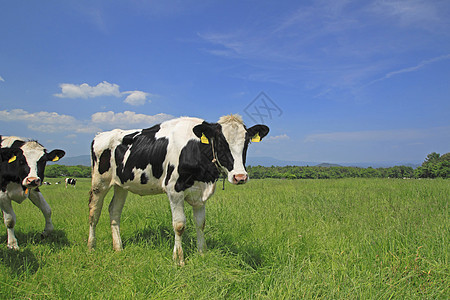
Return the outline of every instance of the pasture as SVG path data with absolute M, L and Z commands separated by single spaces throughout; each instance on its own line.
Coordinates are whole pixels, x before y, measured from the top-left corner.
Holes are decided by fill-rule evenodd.
M 87 179 L 80 179 L 75 188 L 55 185 L 41 187 L 41 191 L 52 208 L 55 231 L 52 236 L 42 239 L 40 234 L 44 226 L 44 219 L 36 207 L 29 201 L 13 205 L 17 216 L 16 234 L 21 248 L 17 252 L 6 248 L 6 230 L 3 224 L 0 230 L 0 298 L 39 299 L 222 299 L 297 299 L 301 298 L 358 299 L 450 299 L 449 249 L 450 226 L 449 210 L 450 182 L 446 180 L 346 179 L 334 180 L 251 180 L 247 185 L 235 186 L 228 184 L 223 192 L 220 181 L 215 195 L 208 201 L 206 210 L 207 220 L 205 232 L 209 251 L 203 256 L 197 254 L 195 233 L 190 206 L 186 204 L 187 224 L 183 238 L 186 266 L 181 269 L 172 262 L 173 236 L 169 204 L 166 195 L 141 197 L 129 193 L 122 216 L 121 229 L 124 251 L 117 253 L 113 252 L 108 210 L 111 193 L 107 196 L 97 230 L 97 249 L 91 253 L 87 251 L 88 223 L 88 193 L 91 182 Z

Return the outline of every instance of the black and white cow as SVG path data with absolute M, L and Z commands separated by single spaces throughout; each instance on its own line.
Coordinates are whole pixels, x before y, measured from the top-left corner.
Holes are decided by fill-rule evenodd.
M 3 161 L 1 167 L 0 206 L 3 213 L 4 221 L 7 228 L 8 240 L 8 248 L 15 249 L 19 248 L 14 232 L 14 228 L 16 221 L 16 217 L 12 207 L 11 201 L 21 203 L 28 198 L 41 210 L 45 218 L 45 226 L 43 235 L 49 234 L 53 229 L 51 218 L 51 210 L 38 188 L 44 180 L 44 172 L 47 161 L 57 161 L 66 154 L 63 150 L 55 150 L 48 152 L 42 145 L 35 141 L 30 141 L 15 137 L 6 137 L 1 141 L 2 153 L 5 148 L 12 151 L 16 151 L 16 155 L 7 161 Z
M 72 185 L 74 188 L 76 184 L 76 179 L 74 178 L 66 178 L 65 181 L 65 187 L 67 188 L 68 185 Z
M 167 121 L 147 129 L 135 130 L 114 130 L 98 134 L 94 139 L 91 147 L 92 169 L 92 185 L 89 202 L 90 213 L 89 218 L 90 227 L 88 243 L 88 249 L 94 249 L 96 240 L 95 231 L 103 204 L 104 198 L 110 188 L 114 186 L 114 195 L 109 206 L 109 210 L 113 242 L 113 249 L 118 251 L 122 249 L 120 233 L 120 217 L 128 191 L 141 195 L 146 195 L 164 193 L 168 195 L 172 213 L 172 223 L 175 233 L 174 260 L 180 265 L 184 265 L 184 256 L 181 243 L 181 237 L 185 228 L 186 219 L 184 211 L 184 200 L 193 207 L 197 236 L 198 251 L 202 252 L 206 250 L 204 234 L 205 218 L 205 203 L 214 192 L 217 180 L 222 172 L 226 174 L 228 181 L 234 184 L 247 183 L 248 177 L 245 167 L 247 148 L 251 141 L 258 142 L 270 131 L 266 125 L 256 125 L 247 129 L 239 115 L 228 115 L 220 118 L 219 123 L 209 123 L 197 118 L 184 117 Z

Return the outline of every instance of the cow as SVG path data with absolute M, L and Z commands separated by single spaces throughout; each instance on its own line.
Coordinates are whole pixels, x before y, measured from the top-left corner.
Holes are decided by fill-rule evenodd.
M 91 143 L 92 181 L 89 202 L 89 228 L 88 249 L 94 249 L 96 242 L 95 231 L 102 209 L 104 198 L 109 190 L 114 186 L 114 195 L 109 206 L 110 222 L 112 232 L 113 248 L 116 252 L 123 249 L 120 233 L 120 217 L 128 192 L 143 196 L 166 193 L 170 203 L 175 240 L 173 259 L 179 265 L 185 265 L 181 239 L 185 229 L 186 219 L 184 211 L 184 200 L 192 206 L 196 228 L 198 251 L 202 253 L 207 249 L 203 232 L 205 225 L 205 202 L 213 195 L 219 175 L 223 173 L 231 184 L 245 184 L 249 178 L 245 168 L 247 149 L 250 142 L 258 142 L 269 133 L 269 128 L 264 125 L 256 125 L 247 129 L 239 115 L 222 116 L 217 123 L 209 123 L 199 118 L 183 117 L 170 120 L 146 129 L 134 130 L 122 130 L 118 129 L 98 134 Z
M 76 184 L 76 179 L 74 178 L 66 178 L 65 181 L 65 187 L 67 188 L 68 185 L 72 185 L 74 188 Z
M 39 208 L 43 214 L 45 219 L 45 227 L 43 232 L 43 236 L 47 236 L 54 228 L 51 220 L 51 211 L 50 207 L 39 190 L 39 187 L 44 179 L 44 172 L 47 161 L 57 161 L 66 154 L 63 150 L 58 149 L 48 152 L 38 141 L 28 140 L 12 136 L 6 137 L 1 141 L 2 153 L 4 148 L 16 151 L 16 155 L 7 161 L 3 161 L 1 171 L 0 202 L 0 207 L 3 213 L 4 221 L 7 228 L 7 247 L 15 250 L 19 249 L 18 243 L 14 233 L 14 228 L 16 221 L 16 217 L 12 207 L 12 201 L 22 203 L 25 199 L 29 198 L 33 204 Z

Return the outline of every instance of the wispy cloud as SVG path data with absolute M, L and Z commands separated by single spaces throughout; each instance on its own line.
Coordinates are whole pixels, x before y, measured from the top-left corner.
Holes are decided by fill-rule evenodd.
M 198 33 L 198 37 L 205 43 L 203 50 L 212 55 L 226 59 L 243 61 L 247 67 L 229 71 L 231 76 L 262 82 L 274 82 L 290 86 L 304 85 L 322 98 L 337 94 L 346 97 L 353 97 L 368 82 L 393 68 L 394 63 L 410 61 L 410 57 L 419 51 L 427 51 L 431 49 L 444 38 L 448 39 L 449 26 L 448 17 L 449 7 L 446 1 L 400 0 L 389 1 L 381 0 L 370 3 L 355 4 L 347 0 L 321 0 L 307 4 L 301 3 L 296 10 L 292 10 L 288 13 L 282 12 L 276 16 L 260 16 L 257 21 L 246 22 L 237 27 Z M 387 78 L 406 72 L 416 71 L 436 60 L 430 60 L 413 67 L 386 74 Z M 261 76 L 261 74 L 270 74 L 270 76 Z M 435 61 L 448 58 L 441 57 Z
M 446 8 L 445 1 L 410 0 L 376 0 L 369 7 L 372 13 L 378 14 L 383 17 L 391 18 L 393 22 L 395 22 L 403 26 L 414 26 L 422 28 L 431 28 L 443 22 L 443 18 L 447 18 L 445 12 Z
M 61 92 L 53 95 L 60 98 L 81 98 L 85 99 L 99 97 L 106 97 L 110 96 L 117 97 L 122 97 L 125 95 L 129 95 L 125 98 L 124 103 L 136 106 L 145 104 L 149 102 L 148 98 L 152 94 L 137 90 L 131 91 L 120 92 L 120 87 L 116 84 L 112 84 L 106 81 L 104 81 L 94 86 L 90 86 L 89 84 L 85 83 L 79 85 L 75 84 L 65 83 L 60 84 Z
M 326 142 L 330 143 L 339 142 L 376 142 L 419 141 L 436 135 L 450 136 L 450 127 L 439 127 L 441 128 L 421 129 L 406 129 L 384 130 L 363 131 L 347 132 L 335 132 L 312 134 L 308 135 L 303 141 L 307 143 Z
M 388 73 L 382 77 L 372 81 L 365 86 L 369 86 L 375 83 L 391 78 L 391 77 L 405 73 L 414 72 L 419 70 L 425 67 L 430 64 L 445 60 L 450 59 L 450 54 L 446 54 L 446 55 L 439 56 L 434 58 L 422 61 L 418 64 L 414 66 L 401 69 L 394 71 L 392 71 Z
M 0 76 L 0 81 L 3 82 L 6 80 L 2 79 L 4 78 Z
M 281 134 L 283 135 L 274 136 L 270 136 L 265 139 L 266 142 L 277 142 L 281 141 L 290 140 L 290 137 L 286 134 Z

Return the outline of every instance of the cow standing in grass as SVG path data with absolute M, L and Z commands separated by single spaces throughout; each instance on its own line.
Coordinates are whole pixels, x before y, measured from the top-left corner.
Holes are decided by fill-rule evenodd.
M 194 218 L 196 226 L 198 251 L 202 252 L 207 250 L 203 231 L 205 226 L 205 203 L 214 192 L 219 173 L 224 173 L 231 184 L 243 184 L 249 180 L 245 167 L 247 148 L 251 141 L 258 142 L 270 131 L 266 125 L 256 125 L 247 129 L 239 115 L 228 115 L 220 118 L 219 123 L 208 123 L 201 119 L 185 117 L 171 120 L 147 129 L 135 130 L 115 130 L 98 134 L 93 141 L 91 147 L 92 169 L 92 185 L 89 202 L 89 222 L 90 226 L 88 244 L 89 249 L 95 248 L 95 229 L 99 219 L 105 196 L 111 187 L 114 187 L 114 195 L 109 207 L 113 244 L 114 250 L 122 250 L 122 245 L 119 228 L 121 214 L 128 191 L 141 195 L 167 193 L 172 213 L 172 223 L 175 234 L 173 258 L 180 265 L 184 265 L 184 256 L 181 243 L 181 238 L 185 228 L 186 219 L 184 211 L 184 200 L 193 207 Z
M 1 140 L 2 156 L 6 156 L 4 152 L 13 151 L 15 155 L 7 154 L 8 159 L 4 158 L 1 163 L 0 207 L 3 213 L 4 221 L 7 228 L 8 240 L 8 248 L 13 249 L 19 249 L 17 241 L 14 232 L 14 228 L 16 221 L 16 217 L 12 207 L 12 201 L 22 203 L 25 199 L 29 198 L 33 204 L 39 208 L 45 217 L 45 226 L 43 235 L 50 233 L 53 229 L 51 218 L 51 211 L 50 207 L 39 190 L 39 187 L 43 181 L 44 177 L 44 172 L 47 161 L 57 161 L 65 155 L 65 152 L 61 150 L 55 150 L 48 152 L 42 145 L 35 141 L 29 141 L 16 137 L 7 137 Z
M 78 181 L 74 178 L 66 178 L 65 181 L 65 187 L 66 189 L 68 185 L 72 185 L 75 189 L 76 181 Z

